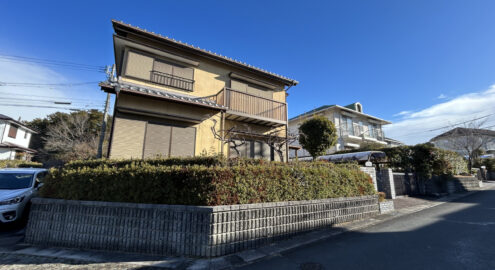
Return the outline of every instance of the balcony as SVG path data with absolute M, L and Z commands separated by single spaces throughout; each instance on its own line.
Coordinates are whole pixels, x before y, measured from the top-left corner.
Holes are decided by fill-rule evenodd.
M 360 126 L 359 124 L 353 123 L 352 129 L 347 129 L 346 125 L 342 125 L 341 128 L 342 132 L 342 136 L 347 138 L 349 139 L 353 139 L 359 141 L 363 140 L 368 140 L 373 142 L 384 143 L 384 135 L 382 130 L 380 129 L 373 129 L 371 133 L 371 135 L 368 128 L 364 126 Z
M 172 75 L 173 74 L 164 73 L 156 71 L 151 71 L 151 75 L 150 78 L 151 82 L 162 85 L 169 86 L 189 91 L 193 91 L 194 80 L 184 78 Z
M 287 124 L 287 107 L 285 103 L 272 100 L 236 90 L 228 88 L 224 88 L 213 98 L 218 104 L 228 107 L 226 119 L 252 123 L 256 124 L 272 126 L 281 126 Z

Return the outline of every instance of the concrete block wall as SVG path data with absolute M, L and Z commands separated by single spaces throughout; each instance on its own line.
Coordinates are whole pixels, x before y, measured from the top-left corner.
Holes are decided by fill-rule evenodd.
M 378 191 L 377 176 L 376 171 L 374 167 L 360 167 L 360 170 L 366 173 L 372 177 L 374 188 L 375 186 L 375 191 Z
M 395 199 L 396 197 L 395 186 L 394 181 L 394 177 L 392 169 L 381 169 L 378 174 L 378 185 L 379 191 L 385 192 L 387 198 L 391 199 Z
M 361 197 L 254 204 L 205 207 L 197 206 L 163 205 L 77 201 L 37 198 L 33 199 L 31 211 L 26 233 L 25 242 L 33 244 L 99 250 L 117 251 L 163 255 L 181 255 L 203 257 L 215 257 L 253 248 L 306 231 L 334 224 L 372 217 L 378 214 L 378 198 L 374 195 Z

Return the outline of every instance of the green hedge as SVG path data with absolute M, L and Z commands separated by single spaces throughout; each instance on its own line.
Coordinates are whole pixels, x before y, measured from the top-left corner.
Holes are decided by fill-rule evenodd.
M 87 168 L 108 167 L 122 168 L 128 166 L 140 166 L 144 165 L 163 166 L 172 166 L 176 165 L 178 166 L 195 165 L 212 166 L 221 165 L 227 162 L 222 157 L 218 156 L 209 156 L 205 157 L 201 156 L 200 157 L 180 158 L 164 158 L 142 159 L 101 159 L 79 160 L 69 162 L 64 165 L 64 169 L 75 169 L 87 167 Z
M 364 151 L 376 150 L 385 152 L 387 165 L 395 171 L 411 171 L 415 172 L 424 179 L 428 179 L 435 175 L 456 175 L 468 172 L 467 161 L 456 152 L 440 149 L 428 143 L 411 146 L 401 146 L 389 148 L 370 149 L 370 148 L 365 149 Z M 359 152 L 362 149 L 352 150 L 340 151 L 339 153 Z
M 0 160 L 0 168 L 42 168 L 43 166 L 43 164 L 42 163 L 26 161 L 22 160 Z
M 318 199 L 340 197 L 346 197 L 376 194 L 370 177 L 359 170 L 358 165 L 338 165 L 320 162 L 314 163 L 294 163 L 290 164 L 280 163 L 254 162 L 264 164 L 232 164 L 228 166 L 213 166 L 195 165 L 177 166 L 151 165 L 147 162 L 138 164 L 134 163 L 121 167 L 89 167 L 52 169 L 40 192 L 43 197 L 73 200 L 82 200 L 166 204 L 205 205 L 220 205 Z

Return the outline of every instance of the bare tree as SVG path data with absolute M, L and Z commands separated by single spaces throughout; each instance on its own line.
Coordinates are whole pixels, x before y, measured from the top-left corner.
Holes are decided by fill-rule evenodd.
M 480 156 L 484 148 L 486 148 L 487 144 L 494 140 L 494 135 L 489 133 L 494 133 L 494 131 L 481 129 L 485 121 L 472 121 L 464 124 L 464 127 L 458 127 L 449 131 L 443 135 L 444 141 L 437 145 L 447 148 L 467 157 L 469 173 L 471 171 L 474 160 Z
M 69 161 L 69 160 L 95 157 L 97 152 L 97 136 L 89 131 L 90 127 L 89 118 L 88 114 L 72 114 L 65 117 L 55 124 L 49 126 L 45 136 L 42 138 L 45 142 L 44 150 L 53 153 L 57 153 L 58 157 L 64 161 Z
M 281 128 L 273 129 L 266 133 L 256 132 L 250 126 L 246 124 L 239 126 L 233 126 L 227 129 L 221 129 L 217 127 L 218 122 L 214 119 L 210 120 L 214 122 L 211 128 L 214 137 L 224 143 L 228 144 L 230 148 L 236 151 L 237 156 L 241 156 L 240 147 L 246 145 L 248 141 L 248 138 L 254 138 L 258 141 L 265 143 L 271 147 L 279 156 L 280 160 L 284 160 L 284 147 L 288 147 L 289 144 L 297 140 L 297 135 L 282 136 L 278 135 L 285 130 Z

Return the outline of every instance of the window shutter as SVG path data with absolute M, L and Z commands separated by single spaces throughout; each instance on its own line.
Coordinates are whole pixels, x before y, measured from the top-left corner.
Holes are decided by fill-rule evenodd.
M 168 157 L 170 148 L 170 136 L 172 132 L 170 126 L 165 125 L 148 123 L 147 125 L 146 132 L 144 151 L 143 158 L 152 158 L 158 156 Z
M 194 156 L 195 144 L 196 133 L 196 129 L 192 127 L 172 127 L 172 142 L 170 156 L 173 157 L 190 157 Z
M 163 73 L 169 74 L 173 74 L 173 69 L 172 65 L 169 64 L 164 62 L 154 60 L 153 70 L 156 71 Z
M 193 80 L 193 69 L 191 68 L 185 67 L 173 66 L 173 75 L 178 77 L 187 79 L 192 80 Z

